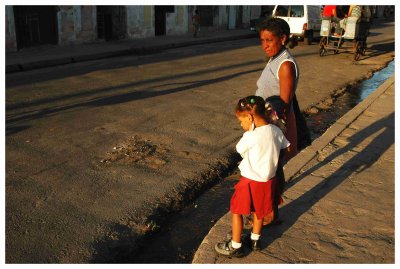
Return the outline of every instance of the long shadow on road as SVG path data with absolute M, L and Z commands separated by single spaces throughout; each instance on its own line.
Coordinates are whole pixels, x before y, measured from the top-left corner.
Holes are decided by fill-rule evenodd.
M 72 109 L 91 106 L 100 106 L 120 104 L 132 101 L 175 93 L 194 89 L 200 87 L 209 85 L 232 79 L 236 77 L 256 72 L 260 72 L 262 69 L 259 68 L 231 74 L 213 79 L 190 82 L 188 82 L 189 85 L 182 86 L 165 90 L 153 91 L 155 87 L 118 94 L 99 98 L 74 104 L 63 106 L 55 106 L 52 108 L 47 108 L 34 111 L 24 112 L 20 114 L 9 116 L 6 118 L 7 134 L 9 128 L 15 128 L 11 125 L 22 121 L 33 120 L 56 114 L 60 112 Z M 113 89 L 110 88 L 104 91 L 110 91 Z
M 243 62 L 238 64 L 197 71 L 179 74 L 172 76 L 171 75 L 147 79 L 135 82 L 123 84 L 113 87 L 99 88 L 91 90 L 81 91 L 78 93 L 74 93 L 60 96 L 43 98 L 35 101 L 25 102 L 21 102 L 14 104 L 6 105 L 7 110 L 23 108 L 51 103 L 62 100 L 65 101 L 69 99 L 78 98 L 88 97 L 92 95 L 113 92 L 115 93 L 116 90 L 132 87 L 142 86 L 150 83 L 154 83 L 166 81 L 207 74 L 238 68 L 241 68 L 262 63 L 262 60 L 252 60 L 254 61 Z
M 358 145 L 368 137 L 377 132 L 382 132 L 370 142 L 364 149 L 346 162 L 335 172 L 298 198 L 282 208 L 281 211 L 284 218 L 282 225 L 269 228 L 264 239 L 263 246 L 265 248 L 280 237 L 294 225 L 301 216 L 312 208 L 319 200 L 323 199 L 326 195 L 337 187 L 356 171 L 360 172 L 374 164 L 377 160 L 390 146 L 394 144 L 394 113 L 383 119 L 378 121 L 371 125 L 365 128 L 349 138 L 349 144 L 333 153 L 323 161 L 306 171 L 289 184 L 289 188 L 304 178 L 346 152 L 350 151 Z
M 153 54 L 143 55 L 134 55 L 118 56 L 107 59 L 94 60 L 66 65 L 47 68 L 39 70 L 35 70 L 19 73 L 6 74 L 6 88 L 19 86 L 51 80 L 61 79 L 69 77 L 78 76 L 97 71 L 139 66 L 146 64 L 159 63 L 174 60 L 198 56 L 215 54 L 232 50 L 253 46 L 259 46 L 259 40 L 255 34 L 255 38 L 251 38 L 243 40 L 236 40 L 230 41 L 196 45 L 184 48 L 175 48 L 164 51 L 158 51 Z M 34 75 L 27 77 L 22 74 L 27 73 L 27 72 L 38 75 Z

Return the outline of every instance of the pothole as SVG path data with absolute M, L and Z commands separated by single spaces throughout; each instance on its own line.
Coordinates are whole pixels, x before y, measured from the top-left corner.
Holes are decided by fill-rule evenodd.
M 170 150 L 166 145 L 158 144 L 153 143 L 152 140 L 144 139 L 137 135 L 134 135 L 116 146 L 114 146 L 112 151 L 106 153 L 104 157 L 101 159 L 101 163 L 108 164 L 114 163 L 124 165 L 138 165 L 153 169 L 157 169 L 167 163 L 168 159 L 167 155 Z

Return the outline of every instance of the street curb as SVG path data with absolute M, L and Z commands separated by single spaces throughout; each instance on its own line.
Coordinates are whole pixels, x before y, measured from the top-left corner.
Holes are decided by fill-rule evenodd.
M 145 47 L 117 49 L 113 51 L 102 52 L 98 53 L 89 54 L 85 54 L 68 57 L 61 57 L 53 59 L 47 60 L 42 60 L 25 63 L 16 64 L 12 64 L 6 65 L 6 73 L 12 73 L 48 67 L 68 64 L 87 61 L 96 60 L 127 55 L 139 55 L 157 53 L 169 49 L 178 48 L 209 43 L 214 43 L 242 39 L 253 38 L 257 36 L 254 32 L 250 34 L 245 34 L 234 36 L 218 37 L 214 38 L 202 39 L 172 43 L 161 45 L 149 46 Z
M 296 156 L 289 161 L 285 166 L 284 169 L 286 181 L 290 182 L 295 175 L 313 158 L 326 146 L 340 133 L 346 128 L 362 113 L 382 94 L 393 84 L 395 79 L 394 75 L 388 79 L 381 85 L 372 93 L 368 97 L 358 104 L 343 116 L 339 119 L 331 126 L 327 130 L 323 135 L 313 141 L 312 144 L 303 150 Z
M 364 100 L 348 112 L 338 120 L 321 136 L 313 141 L 312 144 L 303 150 L 286 164 L 284 168 L 286 181 L 291 182 L 296 174 L 308 163 L 325 147 L 332 141 L 346 128 L 353 122 L 380 96 L 391 86 L 394 84 L 395 78 L 395 74 L 389 78 Z M 228 211 L 224 216 L 219 219 L 204 238 L 194 256 L 191 264 L 213 264 L 217 259 L 217 255 L 214 250 L 214 248 L 211 244 L 221 238 L 221 234 L 225 235 L 227 231 L 226 226 L 230 227 L 230 212 Z

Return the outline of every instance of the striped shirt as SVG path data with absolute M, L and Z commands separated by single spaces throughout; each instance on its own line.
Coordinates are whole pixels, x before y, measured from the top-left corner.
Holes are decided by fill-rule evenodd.
M 279 54 L 274 57 L 270 58 L 261 75 L 257 82 L 257 89 L 255 95 L 263 98 L 264 100 L 269 97 L 276 95 L 280 96 L 280 92 L 279 75 L 278 75 L 281 64 L 286 61 L 294 62 L 296 72 L 295 85 L 295 90 L 296 92 L 299 75 L 299 71 L 297 63 L 294 58 L 291 54 L 288 49 L 283 49 Z
M 362 11 L 361 6 L 357 5 L 355 5 L 352 9 L 350 16 L 351 17 L 356 17 L 360 18 L 362 14 Z

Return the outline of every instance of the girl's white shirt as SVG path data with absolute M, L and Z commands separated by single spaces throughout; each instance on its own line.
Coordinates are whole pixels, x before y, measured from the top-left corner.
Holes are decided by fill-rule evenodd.
M 242 176 L 255 181 L 265 182 L 275 176 L 281 149 L 287 148 L 290 144 L 280 129 L 276 126 L 272 124 L 261 126 L 256 128 L 252 131 L 246 131 L 236 146 L 237 152 L 241 155 L 243 159 L 240 164 L 239 167 Z

